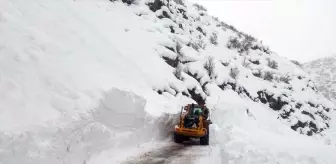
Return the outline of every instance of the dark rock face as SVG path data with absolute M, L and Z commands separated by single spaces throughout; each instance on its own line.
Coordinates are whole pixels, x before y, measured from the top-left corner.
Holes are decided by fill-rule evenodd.
M 171 59 L 167 57 L 162 57 L 166 63 L 174 68 L 176 68 L 179 62 L 177 58 L 175 59 Z
M 165 4 L 160 0 L 155 0 L 154 3 L 148 3 L 147 5 L 149 6 L 150 10 L 152 10 L 153 12 L 157 12 L 156 11 L 161 9 L 161 7 Z
M 199 104 L 204 104 L 205 103 L 205 99 L 203 99 L 203 98 L 200 94 L 196 93 L 196 88 L 190 89 L 192 90 L 188 89 L 188 91 L 190 94 L 192 99 L 194 100 Z
M 321 132 L 322 130 L 323 129 L 318 130 L 316 124 L 311 121 L 310 122 L 306 122 L 304 123 L 299 120 L 298 123 L 290 127 L 294 130 L 296 131 L 299 129 L 297 128 L 302 128 L 309 127 L 310 130 L 307 133 L 308 136 L 312 136 L 315 133 Z M 299 132 L 302 133 L 304 132 Z
M 258 94 L 258 98 L 261 102 L 265 104 L 268 103 L 270 108 L 271 108 L 276 111 L 277 111 L 281 112 L 279 114 L 282 119 L 289 119 L 291 115 L 296 111 L 294 110 L 301 110 L 303 104 L 299 103 L 296 103 L 294 109 L 292 106 L 288 106 L 291 108 L 288 110 L 283 110 L 284 105 L 288 105 L 292 102 L 283 101 L 280 97 L 274 98 L 274 95 L 269 95 L 267 92 L 263 91 L 259 91 Z M 300 119 L 296 124 L 295 124 L 291 126 L 292 129 L 301 133 L 304 134 L 303 130 L 302 129 L 306 127 L 310 130 L 307 131 L 306 135 L 311 136 L 314 134 L 320 133 L 327 128 L 321 128 L 319 129 L 316 124 L 316 122 L 320 120 L 316 119 L 317 116 L 321 117 L 324 121 L 329 122 L 330 118 L 325 115 L 323 115 L 320 111 L 313 113 L 308 112 L 302 109 L 301 114 L 305 115 L 311 118 L 311 121 L 302 122 Z M 323 110 L 327 112 L 328 108 L 318 105 L 308 102 L 307 104 L 311 107 L 316 108 L 320 106 L 321 106 Z M 329 123 L 325 123 L 326 126 L 329 127 Z M 302 128 L 300 131 L 299 128 Z
M 283 106 L 288 104 L 288 102 L 282 101 L 280 97 L 274 98 L 273 96 L 275 95 L 270 95 L 264 91 L 259 91 L 257 92 L 258 96 L 258 97 L 262 103 L 269 103 L 269 107 L 272 108 L 272 109 L 277 111 L 281 110 Z

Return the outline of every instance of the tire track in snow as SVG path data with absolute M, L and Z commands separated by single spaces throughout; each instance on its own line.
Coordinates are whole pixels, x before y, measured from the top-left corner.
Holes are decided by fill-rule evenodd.
M 137 157 L 134 157 L 131 159 L 122 163 L 123 164 L 182 164 L 180 163 L 187 164 L 192 164 L 196 162 L 196 159 L 207 153 L 204 153 L 204 149 L 201 149 L 201 146 L 198 145 L 198 142 L 194 141 L 190 141 L 183 144 L 177 144 L 173 143 L 167 146 L 161 147 L 147 152 Z

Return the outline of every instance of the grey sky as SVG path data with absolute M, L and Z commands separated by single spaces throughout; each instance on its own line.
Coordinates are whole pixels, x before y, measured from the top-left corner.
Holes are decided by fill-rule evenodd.
M 306 62 L 312 60 L 322 57 L 331 55 L 336 53 L 336 0 L 187 0 L 201 4 L 207 8 L 209 14 L 219 17 L 223 21 L 233 25 L 237 28 L 256 37 L 261 40 L 277 53 L 282 56 L 302 62 Z

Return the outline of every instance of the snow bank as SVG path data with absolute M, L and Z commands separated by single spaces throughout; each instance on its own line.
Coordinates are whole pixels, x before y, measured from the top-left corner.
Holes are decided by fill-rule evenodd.
M 1 141 L 0 146 L 0 158 L 2 163 L 10 164 L 25 163 L 30 164 L 48 163 L 52 164 L 61 163 L 81 164 L 87 162 L 91 157 L 112 149 L 124 149 L 137 148 L 139 144 L 154 140 L 164 140 L 168 138 L 176 122 L 177 115 L 166 114 L 156 119 L 148 116 L 145 111 L 146 100 L 143 98 L 133 93 L 114 88 L 105 93 L 104 98 L 100 101 L 100 105 L 88 114 L 82 115 L 77 119 L 67 123 L 60 127 L 56 126 L 41 126 L 33 131 L 17 133 L 11 133 L 1 132 L 0 137 Z
M 230 91 L 225 91 L 217 102 L 215 98 L 214 98 L 208 102 L 213 105 L 212 118 L 215 124 L 211 126 L 212 130 L 212 143 L 220 145 L 222 161 L 226 161 L 229 163 L 284 163 L 289 164 L 310 162 L 315 163 L 333 163 L 336 159 L 332 154 L 336 150 L 336 146 L 324 145 L 323 141 L 318 141 L 312 138 L 294 133 L 286 127 L 286 125 L 275 119 L 276 115 L 259 104 L 249 100 L 242 99 L 237 93 Z
M 107 126 L 110 127 L 114 127 L 121 130 L 129 130 L 128 127 L 133 129 L 140 128 L 144 127 L 145 110 L 146 100 L 143 98 L 138 96 L 133 93 L 128 93 L 115 88 L 110 91 L 104 95 L 105 99 L 101 101 L 100 105 L 93 113 L 93 117 L 95 120 L 99 120 Z

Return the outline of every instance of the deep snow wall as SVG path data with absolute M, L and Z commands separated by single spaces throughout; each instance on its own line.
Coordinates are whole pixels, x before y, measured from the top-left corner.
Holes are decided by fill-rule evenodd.
M 120 148 L 133 148 L 142 143 L 154 140 L 162 140 L 168 138 L 172 129 L 173 121 L 173 117 L 168 114 L 156 119 L 149 116 L 145 111 L 146 100 L 143 98 L 133 93 L 114 88 L 105 93 L 98 106 L 89 112 L 88 114 L 82 115 L 77 119 L 59 126 L 40 127 L 32 131 L 17 133 L 12 133 L 0 132 L 0 163 L 9 164 L 17 164 L 21 163 L 32 164 L 46 164 L 44 163 L 57 164 L 61 163 L 68 164 L 82 164 L 89 160 L 92 155 L 96 155 L 105 150 Z

